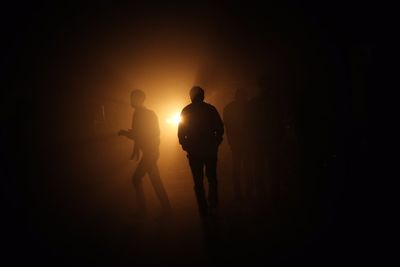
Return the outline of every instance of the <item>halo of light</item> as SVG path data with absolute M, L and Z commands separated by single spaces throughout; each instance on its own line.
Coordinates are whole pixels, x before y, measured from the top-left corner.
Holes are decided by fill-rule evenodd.
M 181 121 L 180 113 L 178 112 L 174 114 L 166 119 L 166 123 L 169 124 L 171 124 L 177 126 Z

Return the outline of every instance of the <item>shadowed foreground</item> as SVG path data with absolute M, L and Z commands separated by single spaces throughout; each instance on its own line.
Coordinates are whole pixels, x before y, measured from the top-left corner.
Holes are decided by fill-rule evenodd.
M 71 148 L 76 157 L 67 157 L 56 166 L 52 166 L 52 171 L 59 171 L 57 175 L 45 185 L 52 187 L 51 191 L 41 188 L 43 194 L 36 195 L 38 206 L 34 210 L 36 214 L 33 220 L 38 228 L 37 245 L 43 245 L 43 254 L 34 254 L 39 259 L 59 264 L 61 262 L 68 264 L 82 263 L 87 264 L 125 265 L 204 266 L 215 264 L 221 266 L 254 266 L 260 263 L 265 264 L 284 261 L 289 259 L 304 246 L 304 235 L 307 230 L 304 213 L 297 215 L 291 211 L 291 218 L 285 215 L 273 216 L 266 202 L 250 200 L 240 202 L 233 200 L 233 187 L 228 175 L 229 164 L 220 164 L 220 192 L 221 206 L 218 215 L 206 221 L 200 220 L 193 190 L 193 184 L 189 168 L 181 162 L 186 160 L 183 153 L 161 167 L 162 177 L 173 208 L 173 214 L 168 217 L 160 217 L 160 206 L 147 176 L 144 180 L 144 188 L 149 204 L 149 214 L 147 218 L 137 218 L 134 213 L 134 192 L 130 179 L 136 163 L 125 158 L 130 147 L 113 137 L 106 142 L 103 140 L 93 141 L 79 149 Z

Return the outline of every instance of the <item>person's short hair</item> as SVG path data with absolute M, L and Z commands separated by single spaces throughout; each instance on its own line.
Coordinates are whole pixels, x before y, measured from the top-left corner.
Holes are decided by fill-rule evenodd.
M 197 86 L 195 86 L 191 88 L 190 93 L 190 97 L 192 102 L 202 102 L 204 99 L 204 91 L 201 87 Z
M 142 90 L 136 89 L 131 92 L 131 98 L 134 98 L 138 100 L 139 102 L 143 103 L 146 97 L 145 93 Z

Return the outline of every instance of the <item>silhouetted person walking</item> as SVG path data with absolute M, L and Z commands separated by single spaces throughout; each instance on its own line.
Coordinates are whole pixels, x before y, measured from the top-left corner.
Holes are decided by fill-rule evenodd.
M 131 159 L 139 160 L 140 156 L 140 151 L 143 153 L 137 168 L 133 174 L 132 181 L 135 189 L 139 215 L 146 215 L 146 203 L 142 183 L 142 179 L 146 173 L 148 173 L 150 180 L 163 209 L 163 212 L 170 212 L 171 208 L 167 195 L 160 177 L 157 161 L 159 157 L 160 131 L 157 115 L 153 111 L 148 109 L 144 106 L 145 94 L 142 90 L 134 90 L 131 94 L 131 105 L 135 110 L 132 120 L 132 129 L 128 130 L 121 130 L 118 134 L 128 137 L 134 141 L 134 147 Z
M 224 130 L 223 124 L 219 114 L 215 107 L 209 104 L 204 102 L 204 90 L 196 85 L 190 91 L 190 96 L 192 103 L 187 106 L 182 110 L 181 115 L 182 120 L 178 129 L 178 134 L 179 142 L 188 155 L 189 163 L 192 173 L 194 181 L 194 188 L 198 204 L 200 215 L 205 216 L 208 214 L 210 209 L 213 210 L 217 207 L 218 201 L 217 178 L 216 168 L 217 166 L 217 157 L 218 147 L 222 141 Z M 208 195 L 208 203 L 205 194 L 203 179 L 203 171 L 204 167 L 209 186 Z
M 223 114 L 223 118 L 227 136 L 227 139 L 232 153 L 233 175 L 234 190 L 236 199 L 242 199 L 241 181 L 240 183 L 241 176 L 245 178 L 246 195 L 250 197 L 253 185 L 251 168 L 249 163 L 251 155 L 250 154 L 250 148 L 248 114 L 248 100 L 247 93 L 242 89 L 238 89 L 235 94 L 235 99 L 225 107 Z

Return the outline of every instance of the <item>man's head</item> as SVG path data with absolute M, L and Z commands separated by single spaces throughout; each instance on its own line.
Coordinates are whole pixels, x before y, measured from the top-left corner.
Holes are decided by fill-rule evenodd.
M 204 91 L 201 87 L 197 86 L 195 86 L 191 88 L 190 92 L 190 96 L 192 103 L 201 102 L 203 102 L 204 98 Z
M 133 108 L 137 108 L 143 106 L 144 100 L 145 102 L 145 97 L 146 97 L 144 92 L 140 90 L 136 89 L 131 92 L 131 105 Z

